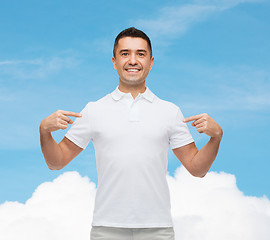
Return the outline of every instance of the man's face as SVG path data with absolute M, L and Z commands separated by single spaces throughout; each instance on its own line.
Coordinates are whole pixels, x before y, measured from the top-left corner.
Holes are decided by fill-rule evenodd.
M 150 51 L 148 47 L 147 41 L 141 38 L 124 37 L 120 39 L 116 48 L 115 55 L 112 60 L 115 70 L 117 70 L 119 76 L 119 80 L 128 85 L 136 85 L 141 84 L 145 81 L 147 76 L 149 72 L 152 68 L 154 57 L 150 57 Z

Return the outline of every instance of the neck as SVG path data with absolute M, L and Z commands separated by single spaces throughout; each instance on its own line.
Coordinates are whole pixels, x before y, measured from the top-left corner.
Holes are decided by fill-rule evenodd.
M 145 82 L 142 83 L 137 85 L 129 85 L 124 83 L 119 80 L 119 89 L 121 92 L 128 93 L 130 92 L 133 98 L 135 99 L 138 94 L 140 93 L 144 93 L 146 89 Z

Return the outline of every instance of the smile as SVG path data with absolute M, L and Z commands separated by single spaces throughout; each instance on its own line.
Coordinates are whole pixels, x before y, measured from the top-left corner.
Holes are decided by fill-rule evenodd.
M 131 68 L 133 69 L 126 69 L 127 72 L 139 72 L 140 70 L 141 69 L 137 69 Z

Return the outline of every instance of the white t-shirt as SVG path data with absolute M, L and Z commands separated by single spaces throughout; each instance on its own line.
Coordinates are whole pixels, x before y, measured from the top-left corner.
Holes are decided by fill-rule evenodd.
M 166 177 L 168 163 L 167 156 L 169 144 L 172 149 L 186 145 L 194 141 L 185 123 L 181 122 L 184 118 L 179 108 L 173 103 L 162 100 L 152 93 L 147 86 L 144 94 L 139 94 L 134 101 L 131 93 L 123 93 L 117 87 L 114 91 L 95 102 L 89 102 L 81 112 L 83 117 L 76 119 L 65 136 L 84 150 L 88 144 L 92 140 L 95 149 L 98 180 L 92 226 L 102 226 L 136 228 L 165 227 L 173 227 L 171 212 L 170 195 Z

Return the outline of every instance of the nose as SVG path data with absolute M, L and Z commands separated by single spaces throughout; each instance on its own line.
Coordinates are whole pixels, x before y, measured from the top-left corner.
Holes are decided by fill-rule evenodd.
M 129 63 L 131 65 L 136 65 L 137 61 L 136 59 L 136 55 L 134 54 L 130 54 Z

